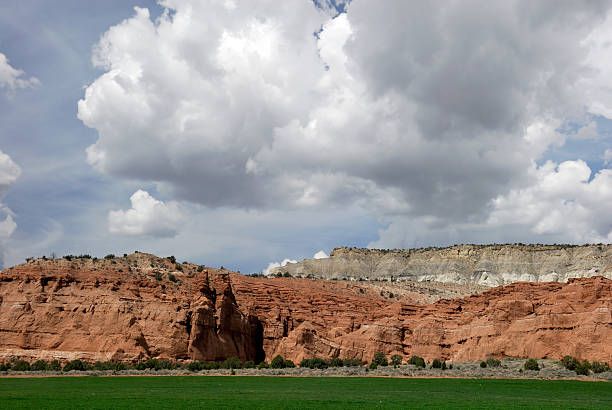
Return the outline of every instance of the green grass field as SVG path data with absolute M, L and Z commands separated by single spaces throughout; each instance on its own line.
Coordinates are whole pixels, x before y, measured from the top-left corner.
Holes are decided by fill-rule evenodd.
M 43 378 L 0 378 L 0 408 L 12 409 L 25 408 L 296 408 L 514 408 L 612 408 L 612 382 L 478 379 L 412 379 L 390 378 L 290 377 L 161 376 L 156 377 L 65 377 Z

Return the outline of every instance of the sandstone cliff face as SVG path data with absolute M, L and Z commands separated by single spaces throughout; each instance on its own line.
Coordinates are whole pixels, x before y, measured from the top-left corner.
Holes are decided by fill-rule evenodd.
M 94 262 L 90 260 L 70 261 L 37 261 L 4 271 L 0 275 L 0 357 L 17 356 L 28 358 L 58 359 L 115 360 L 131 361 L 153 357 L 172 359 L 197 359 L 220 360 L 234 355 L 244 359 L 264 356 L 262 352 L 256 350 L 262 331 L 257 320 L 242 313 L 237 307 L 228 274 L 201 272 L 186 284 L 181 278 L 189 276 L 189 272 L 174 272 L 176 282 L 169 281 L 167 274 L 173 265 L 150 255 L 137 254 L 120 265 L 107 260 Z M 158 281 L 154 276 L 162 273 L 164 277 Z
M 35 261 L 0 272 L 0 361 L 12 357 L 31 359 L 139 360 L 148 358 L 222 360 L 233 355 L 245 360 L 269 360 L 278 353 L 295 362 L 308 357 L 358 358 L 367 362 L 378 351 L 390 354 L 398 353 L 406 357 L 416 354 L 430 360 L 436 357 L 454 361 L 479 360 L 490 354 L 496 357 L 510 356 L 559 358 L 567 354 L 590 360 L 612 361 L 612 281 L 603 277 L 572 279 L 567 283 L 518 283 L 492 289 L 480 294 L 423 305 L 411 304 L 409 299 L 382 297 L 369 284 L 286 278 L 256 278 L 210 269 L 200 271 L 196 265 L 183 264 L 178 267 L 152 255 L 137 254 L 108 261 Z
M 551 245 L 460 245 L 447 248 L 437 248 L 402 250 L 375 250 L 351 248 L 335 248 L 328 259 L 308 259 L 273 270 L 272 274 L 288 272 L 293 276 L 309 276 L 325 279 L 379 279 L 405 281 L 434 281 L 446 283 L 475 284 L 490 286 L 499 286 L 519 281 L 540 282 L 567 282 L 569 278 L 600 276 L 612 279 L 612 245 L 563 246 Z

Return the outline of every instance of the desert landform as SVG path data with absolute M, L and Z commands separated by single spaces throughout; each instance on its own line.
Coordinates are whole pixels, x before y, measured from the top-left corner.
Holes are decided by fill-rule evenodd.
M 221 361 L 231 357 L 254 362 L 270 361 L 277 354 L 296 363 L 308 358 L 355 359 L 368 364 L 376 353 L 459 362 L 479 361 L 485 358 L 521 358 L 560 359 L 568 354 L 582 360 L 612 362 L 612 245 L 566 246 L 493 245 L 487 246 L 465 245 L 447 248 L 395 251 L 336 248 L 329 259 L 309 260 L 281 267 L 269 277 L 236 273 L 139 252 L 117 257 L 93 258 L 88 255 L 30 259 L 25 263 L 0 272 L 0 362 L 17 358 L 25 360 L 69 360 L 134 362 L 150 359 L 178 361 Z

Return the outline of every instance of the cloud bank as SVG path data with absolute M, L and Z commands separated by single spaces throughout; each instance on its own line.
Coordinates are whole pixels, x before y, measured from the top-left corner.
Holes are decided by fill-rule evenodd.
M 608 74 L 612 58 L 609 2 L 565 3 L 510 1 L 501 3 L 453 2 L 430 4 L 400 1 L 372 2 L 355 0 L 339 15 L 305 2 L 210 2 L 162 0 L 166 12 L 153 22 L 147 9 L 136 8 L 135 15 L 108 30 L 95 48 L 93 63 L 106 71 L 88 87 L 78 106 L 78 118 L 99 132 L 97 141 L 87 149 L 87 162 L 101 173 L 117 178 L 156 183 L 159 191 L 178 201 L 187 201 L 210 207 L 277 209 L 328 209 L 356 205 L 388 224 L 376 245 L 399 246 L 426 240 L 449 241 L 447 232 L 456 232 L 460 242 L 473 237 L 488 238 L 485 230 L 518 231 L 517 237 L 532 238 L 551 233 L 580 242 L 609 238 L 612 228 L 606 218 L 597 217 L 610 185 L 608 170 L 600 170 L 589 183 L 586 164 L 577 158 L 559 165 L 541 161 L 551 147 L 562 146 L 568 137 L 561 129 L 570 122 L 583 131 L 574 138 L 593 138 L 592 116 L 612 117 L 612 81 Z M 575 218 L 575 224 L 560 224 L 563 217 Z

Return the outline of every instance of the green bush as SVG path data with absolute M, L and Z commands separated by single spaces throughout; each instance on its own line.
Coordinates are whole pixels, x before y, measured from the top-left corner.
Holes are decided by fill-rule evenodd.
M 54 360 L 50 362 L 47 367 L 47 370 L 52 371 L 61 371 L 62 369 L 61 362 L 60 364 L 59 360 Z
M 268 363 L 264 362 L 262 362 L 256 367 L 259 369 L 266 369 L 270 367 Z
M 111 253 L 112 254 L 108 254 L 103 258 L 106 259 L 114 259 L 115 257 L 115 255 Z
M 487 362 L 485 361 L 481 361 L 480 363 L 480 367 L 482 368 L 486 368 L 487 366 Z
M 175 264 L 176 262 L 176 258 L 174 256 L 170 256 L 166 258 L 171 262 L 169 263 L 171 263 Z
M 332 367 L 343 367 L 344 365 L 344 363 L 342 359 L 338 358 L 335 358 L 331 360 L 329 366 Z
M 320 358 L 313 358 L 311 359 L 303 359 L 300 363 L 300 367 L 307 367 L 313 369 L 325 369 L 329 367 L 329 363 L 325 360 Z
M 204 369 L 204 362 L 200 361 L 193 361 L 187 364 L 187 370 L 193 372 L 195 372 L 200 371 Z
M 361 366 L 361 361 L 358 359 L 344 359 L 343 362 L 343 366 L 348 367 L 357 367 Z
M 11 369 L 11 370 L 16 371 L 28 371 L 32 370 L 30 365 L 27 361 L 23 360 L 17 360 L 12 364 Z
M 395 354 L 390 357 L 391 364 L 395 365 L 393 366 L 401 365 L 401 364 L 403 360 L 402 356 L 398 354 Z
M 610 368 L 608 363 L 600 363 L 596 361 L 595 361 L 591 363 L 591 370 L 595 373 L 600 373 L 605 372 L 610 370 Z
M 162 281 L 163 278 L 161 272 L 157 272 L 156 271 L 155 276 L 156 281 Z
M 488 359 L 487 359 L 486 363 L 488 367 L 500 367 L 501 365 L 501 361 L 496 359 L 490 358 Z
M 216 370 L 220 368 L 221 368 L 221 364 L 220 364 L 217 362 L 211 361 L 204 364 L 204 369 L 207 370 Z
M 425 368 L 425 362 L 423 358 L 418 356 L 413 356 L 409 359 L 408 364 L 414 365 L 417 367 Z
M 525 362 L 524 367 L 524 369 L 527 370 L 532 370 L 539 371 L 540 369 L 537 361 L 535 360 L 537 359 L 530 358 Z
M 377 365 L 384 366 L 388 366 L 388 362 L 387 358 L 385 354 L 381 352 L 379 352 L 375 354 L 372 360 L 372 363 L 374 363 Z
M 11 369 L 11 367 L 10 363 L 6 363 L 2 362 L 4 363 L 0 363 L 0 371 L 7 371 Z
M 168 275 L 168 279 L 172 282 L 178 282 L 178 280 L 174 274 L 170 273 L 166 274 Z
M 431 366 L 431 368 L 435 368 L 444 370 L 446 369 L 446 365 L 445 362 L 437 358 L 435 358 L 432 363 Z
M 76 359 L 69 362 L 64 365 L 63 371 L 66 372 L 74 370 L 81 371 L 87 370 L 87 366 L 88 367 L 85 363 L 80 360 Z
M 222 368 L 227 369 L 238 369 L 242 367 L 242 363 L 240 359 L 237 357 L 233 356 L 225 360 L 222 365 Z
M 372 361 L 368 367 L 368 369 L 373 370 L 377 369 L 378 366 L 376 362 Z
M 255 361 L 245 361 L 242 367 L 246 369 L 248 369 L 255 368 L 256 366 L 254 362 Z
M 561 363 L 565 368 L 572 371 L 576 369 L 580 364 L 579 360 L 575 357 L 567 355 L 562 358 Z
M 579 375 L 589 375 L 590 373 L 591 366 L 589 362 L 587 361 L 584 362 L 579 364 L 575 369 L 576 374 Z
M 276 355 L 272 360 L 270 364 L 270 367 L 276 369 L 281 369 L 286 367 L 285 361 L 283 357 L 280 355 Z
M 35 371 L 46 371 L 48 366 L 48 363 L 44 360 L 38 360 L 32 364 L 31 369 Z

